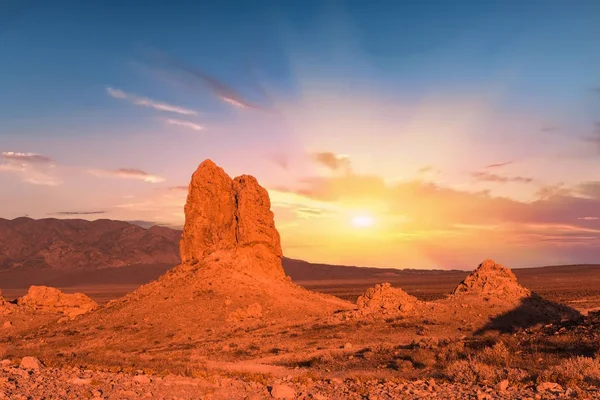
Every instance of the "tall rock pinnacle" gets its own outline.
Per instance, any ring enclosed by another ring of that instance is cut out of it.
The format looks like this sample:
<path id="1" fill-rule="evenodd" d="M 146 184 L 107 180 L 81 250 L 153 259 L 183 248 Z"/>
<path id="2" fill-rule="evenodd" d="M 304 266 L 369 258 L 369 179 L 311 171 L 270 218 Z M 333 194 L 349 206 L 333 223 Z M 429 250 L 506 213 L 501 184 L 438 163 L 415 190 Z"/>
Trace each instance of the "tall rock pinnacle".
<path id="1" fill-rule="evenodd" d="M 285 276 L 281 264 L 282 253 L 279 234 L 276 230 L 268 192 L 260 186 L 254 177 L 245 175 L 232 179 L 219 167 L 210 160 L 205 160 L 199 166 L 192 176 L 185 208 L 185 223 L 180 244 L 180 250 L 182 263 L 194 264 L 217 250 L 230 250 L 248 260 L 252 259 L 252 263 L 259 263 L 258 268 L 277 276 Z"/>

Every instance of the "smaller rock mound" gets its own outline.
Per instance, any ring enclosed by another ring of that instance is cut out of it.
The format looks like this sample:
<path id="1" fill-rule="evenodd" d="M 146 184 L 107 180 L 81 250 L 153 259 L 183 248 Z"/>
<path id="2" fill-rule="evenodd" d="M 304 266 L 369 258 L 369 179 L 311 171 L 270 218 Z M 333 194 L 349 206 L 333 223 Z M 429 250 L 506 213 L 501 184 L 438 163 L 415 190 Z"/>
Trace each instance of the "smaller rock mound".
<path id="1" fill-rule="evenodd" d="M 375 287 L 367 289 L 364 294 L 357 299 L 357 304 L 360 312 L 365 314 L 378 313 L 388 314 L 402 312 L 408 312 L 414 309 L 415 305 L 419 303 L 418 299 L 408 294 L 401 289 L 392 287 L 390 283 L 377 284 Z"/>
<path id="2" fill-rule="evenodd" d="M 86 295 L 80 293 L 66 294 L 55 288 L 43 286 L 31 286 L 26 295 L 18 299 L 18 305 L 38 311 L 52 313 L 61 313 L 70 318 L 90 312 L 98 308 L 98 304 Z"/>
<path id="3" fill-rule="evenodd" d="M 1 289 L 0 291 L 0 314 L 5 314 L 11 312 L 15 307 L 15 305 L 7 301 L 2 295 Z"/>
<path id="4" fill-rule="evenodd" d="M 508 299 L 518 299 L 532 295 L 530 291 L 519 284 L 516 277 L 513 272 L 509 269 L 488 259 L 483 262 L 456 287 L 452 293 L 454 295 L 471 294 L 487 296 L 502 297 Z"/>

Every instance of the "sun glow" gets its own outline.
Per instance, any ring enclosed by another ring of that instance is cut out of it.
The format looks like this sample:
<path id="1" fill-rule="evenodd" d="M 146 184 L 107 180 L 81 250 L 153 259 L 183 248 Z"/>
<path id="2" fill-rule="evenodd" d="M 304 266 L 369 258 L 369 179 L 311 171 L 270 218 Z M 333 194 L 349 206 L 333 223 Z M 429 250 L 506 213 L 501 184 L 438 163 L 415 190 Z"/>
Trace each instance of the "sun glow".
<path id="1" fill-rule="evenodd" d="M 357 227 L 368 227 L 373 225 L 374 221 L 374 220 L 371 216 L 367 215 L 359 215 L 352 218 L 352 224 Z"/>

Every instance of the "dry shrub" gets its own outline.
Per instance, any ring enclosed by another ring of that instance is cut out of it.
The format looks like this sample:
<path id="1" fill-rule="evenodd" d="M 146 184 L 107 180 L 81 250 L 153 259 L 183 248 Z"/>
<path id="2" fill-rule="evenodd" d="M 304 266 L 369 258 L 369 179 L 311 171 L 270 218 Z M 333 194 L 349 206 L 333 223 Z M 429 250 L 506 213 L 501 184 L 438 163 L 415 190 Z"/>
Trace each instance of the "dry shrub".
<path id="1" fill-rule="evenodd" d="M 551 381 L 560 383 L 568 386 L 575 387 L 584 383 L 589 384 L 596 385 L 600 384 L 600 359 L 581 356 L 567 359 L 541 374 L 538 379 L 540 381 Z"/>
<path id="2" fill-rule="evenodd" d="M 417 368 L 424 368 L 433 366 L 436 362 L 436 355 L 433 351 L 424 349 L 416 349 L 411 353 L 410 357 L 414 367 Z"/>
<path id="3" fill-rule="evenodd" d="M 510 352 L 504 343 L 500 341 L 493 346 L 484 348 L 477 356 L 478 360 L 486 364 L 494 366 L 503 367 L 508 367 L 510 362 Z"/>
<path id="4" fill-rule="evenodd" d="M 445 374 L 451 381 L 469 384 L 471 384 L 475 382 L 485 384 L 495 384 L 506 378 L 506 374 L 502 369 L 486 364 L 474 359 L 467 360 L 460 360 L 452 362 L 445 368 Z"/>

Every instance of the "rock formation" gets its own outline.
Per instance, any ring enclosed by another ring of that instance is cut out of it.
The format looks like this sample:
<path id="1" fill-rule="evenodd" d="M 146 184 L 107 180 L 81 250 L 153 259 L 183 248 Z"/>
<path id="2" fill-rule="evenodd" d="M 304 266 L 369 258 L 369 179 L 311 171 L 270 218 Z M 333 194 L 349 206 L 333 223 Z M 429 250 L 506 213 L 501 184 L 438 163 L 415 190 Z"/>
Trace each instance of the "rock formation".
<path id="1" fill-rule="evenodd" d="M 245 325 L 243 329 L 277 323 L 299 323 L 317 318 L 329 318 L 338 310 L 354 309 L 352 304 L 335 297 L 309 291 L 294 284 L 286 278 L 281 264 L 282 254 L 279 235 L 276 229 L 267 191 L 251 176 L 243 176 L 233 179 L 211 161 L 202 162 L 192 176 L 185 208 L 186 217 L 180 248 L 182 262 L 156 280 L 78 320 L 81 326 L 103 326 L 102 332 L 94 331 L 94 339 L 103 346 L 112 344 L 116 348 L 143 346 L 167 340 L 188 347 L 191 342 L 208 340 L 206 336 L 231 334 L 233 326 Z M 120 333 L 118 339 L 108 333 L 117 325 Z M 132 329 L 121 329 L 126 324 Z M 166 340 L 165 331 L 171 334 Z"/>
<path id="2" fill-rule="evenodd" d="M 479 267 L 469 274 L 454 290 L 452 294 L 456 296 L 467 294 L 472 294 L 484 296 L 501 297 L 507 299 L 520 299 L 531 295 L 530 291 L 519 284 L 516 277 L 512 271 L 489 259 L 482 262 Z"/>
<path id="3" fill-rule="evenodd" d="M 15 306 L 15 305 L 9 302 L 2 296 L 2 292 L 0 290 L 0 315 L 3 314 L 8 313 L 14 310 Z"/>
<path id="4" fill-rule="evenodd" d="M 379 312 L 384 314 L 402 312 L 410 312 L 420 300 L 408 294 L 401 289 L 392 287 L 390 283 L 379 284 L 372 288 L 367 289 L 364 294 L 357 299 L 358 308 L 360 313 L 370 313 Z"/>
<path id="5" fill-rule="evenodd" d="M 37 311 L 51 313 L 61 313 L 70 318 L 90 312 L 98 308 L 97 303 L 82 293 L 66 294 L 55 288 L 42 286 L 31 286 L 26 295 L 18 299 L 17 304 L 24 307 Z"/>
<path id="6" fill-rule="evenodd" d="M 195 264 L 217 251 L 236 251 L 242 255 L 256 259 L 257 272 L 263 272 L 274 278 L 283 278 L 285 274 L 281 265 L 282 253 L 279 234 L 275 227 L 273 214 L 270 208 L 270 201 L 267 191 L 259 185 L 254 177 L 245 175 L 232 179 L 219 167 L 209 160 L 205 160 L 193 174 L 185 207 L 186 218 L 180 246 L 182 264 Z"/>

